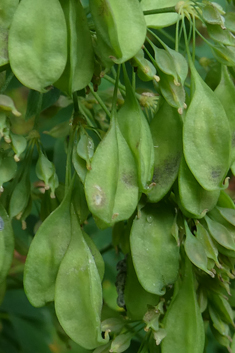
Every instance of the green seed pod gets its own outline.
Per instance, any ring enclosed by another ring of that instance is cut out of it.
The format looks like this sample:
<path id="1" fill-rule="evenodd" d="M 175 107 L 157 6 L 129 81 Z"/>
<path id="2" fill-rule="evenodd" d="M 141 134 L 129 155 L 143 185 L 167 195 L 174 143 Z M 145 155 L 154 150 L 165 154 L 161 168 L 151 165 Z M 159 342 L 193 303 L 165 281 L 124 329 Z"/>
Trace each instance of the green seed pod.
<path id="1" fill-rule="evenodd" d="M 234 209 L 219 207 L 217 207 L 217 208 L 222 216 L 224 218 L 231 224 L 234 226 L 235 226 L 235 211 Z"/>
<path id="2" fill-rule="evenodd" d="M 137 67 L 137 74 L 139 78 L 143 81 L 147 81 L 154 80 L 152 79 L 158 80 L 158 76 L 156 76 L 156 69 L 154 65 L 144 57 L 144 53 L 143 49 L 140 49 L 136 55 L 132 58 L 131 63 L 134 67 Z"/>
<path id="3" fill-rule="evenodd" d="M 215 91 L 216 94 L 218 98 L 222 104 L 227 116 L 228 120 L 230 124 L 230 128 L 232 137 L 231 150 L 231 165 L 235 160 L 235 118 L 233 112 L 234 114 L 235 104 L 234 99 L 235 91 L 235 87 L 230 75 L 226 66 L 222 66 L 221 78 L 220 82 Z"/>
<path id="4" fill-rule="evenodd" d="M 25 150 L 27 146 L 27 141 L 25 137 L 21 135 L 16 135 L 12 133 L 10 133 L 11 142 L 12 144 L 12 148 L 15 153 L 14 158 L 16 162 L 20 161 L 20 156 Z"/>
<path id="5" fill-rule="evenodd" d="M 54 166 L 43 153 L 40 149 L 39 156 L 36 166 L 36 172 L 37 176 L 39 179 L 44 181 L 45 185 L 45 189 L 49 189 L 49 180 L 55 172 L 55 168 Z"/>
<path id="6" fill-rule="evenodd" d="M 131 0 L 125 1 L 125 3 L 114 0 L 90 0 L 90 7 L 92 18 L 94 22 L 97 35 L 97 48 L 101 57 L 104 57 L 106 61 L 118 63 L 122 63 L 132 58 L 142 46 L 144 42 L 146 34 L 146 25 L 143 13 L 140 4 L 138 0 Z"/>
<path id="7" fill-rule="evenodd" d="M 150 128 L 136 98 L 127 75 L 126 70 L 124 70 L 125 83 L 126 87 L 126 94 L 125 103 L 119 111 L 117 116 L 120 129 L 133 154 L 134 155 L 138 170 L 138 181 L 141 191 L 145 191 L 149 190 L 148 184 L 150 184 L 153 175 L 154 159 L 154 148 Z"/>
<path id="8" fill-rule="evenodd" d="M 153 306 L 158 304 L 159 298 L 157 295 L 149 293 L 143 288 L 139 282 L 134 269 L 132 260 L 129 254 L 127 262 L 127 273 L 124 292 L 125 304 L 127 311 L 127 315 L 129 319 L 136 320 L 141 320 L 148 309 L 148 304 Z"/>
<path id="9" fill-rule="evenodd" d="M 120 353 L 125 351 L 129 348 L 131 341 L 131 340 L 135 334 L 135 332 L 133 335 L 133 332 L 128 332 L 119 335 L 115 337 L 111 344 L 111 348 L 110 348 L 109 352 Z"/>
<path id="10" fill-rule="evenodd" d="M 103 258 L 95 244 L 91 238 L 83 231 L 83 235 L 84 239 L 86 242 L 95 261 L 96 266 L 100 277 L 101 282 L 102 281 L 104 276 L 105 270 L 105 266 Z"/>
<path id="11" fill-rule="evenodd" d="M 166 285 L 174 283 L 178 275 L 179 261 L 179 248 L 171 234 L 171 230 L 174 220 L 174 214 L 169 205 L 159 204 L 157 208 L 152 205 L 148 205 L 141 210 L 140 217 L 135 219 L 131 231 L 130 240 L 131 250 L 133 262 L 138 279 L 140 283 L 146 291 L 155 294 L 160 295 L 164 294 Z"/>
<path id="12" fill-rule="evenodd" d="M 110 337 L 102 338 L 101 333 L 101 323 L 100 319 L 102 304 L 102 290 L 100 278 L 94 259 L 88 246 L 83 236 L 76 214 L 71 210 L 71 240 L 68 248 L 60 266 L 56 280 L 55 295 L 55 308 L 58 319 L 62 327 L 68 335 L 78 344 L 87 349 L 93 349 L 108 342 Z"/>
<path id="13" fill-rule="evenodd" d="M 164 314 L 164 310 L 163 307 L 164 303 L 164 299 L 160 301 L 158 305 L 154 306 L 149 306 L 148 309 L 143 318 L 143 320 L 146 324 L 145 331 L 148 331 L 150 327 L 154 332 L 159 331 L 159 319 L 162 314 Z"/>
<path id="14" fill-rule="evenodd" d="M 179 283 L 179 289 L 175 291 L 174 295 L 163 321 L 164 327 L 167 333 L 161 344 L 162 348 L 162 353 L 170 353 L 174 352 L 187 353 L 204 353 L 205 333 L 203 321 L 197 301 L 194 283 L 194 274 L 193 274 L 191 262 L 186 257 L 185 262 L 185 271 L 182 284 Z"/>
<path id="15" fill-rule="evenodd" d="M 208 270 L 208 264 L 207 255 L 204 249 L 203 245 L 198 238 L 195 237 L 191 232 L 186 221 L 184 221 L 184 223 L 186 234 L 185 244 L 184 245 L 185 251 L 188 257 L 193 264 L 202 270 L 207 273 L 212 277 L 214 277 L 214 273 Z"/>
<path id="16" fill-rule="evenodd" d="M 223 297 L 222 296 L 212 292 L 210 292 L 208 296 L 210 302 L 214 307 L 218 314 L 221 319 L 222 320 L 227 323 L 230 324 L 234 325 L 234 320 L 233 322 L 234 316 L 233 311 L 228 301 Z"/>
<path id="17" fill-rule="evenodd" d="M 15 176 L 17 169 L 17 165 L 13 157 L 3 156 L 5 155 L 0 154 L 0 192 L 4 192 L 2 191 L 4 190 L 2 185 L 6 182 L 11 180 Z"/>
<path id="18" fill-rule="evenodd" d="M 83 184 L 85 183 L 85 178 L 87 173 L 86 162 L 85 160 L 80 157 L 77 153 L 77 146 L 74 146 L 73 149 L 72 158 L 72 162 L 75 170 L 80 179 Z"/>
<path id="19" fill-rule="evenodd" d="M 231 137 L 230 128 L 227 117 L 225 113 L 222 105 L 214 93 L 205 83 L 199 75 L 193 65 L 194 64 L 190 64 L 192 77 L 195 86 L 195 90 L 184 121 L 183 134 L 183 139 L 184 155 L 189 168 L 200 185 L 208 191 L 223 188 L 223 181 L 227 173 L 230 163 Z"/>
<path id="20" fill-rule="evenodd" d="M 68 57 L 65 69 L 61 77 L 54 85 L 70 95 L 74 92 L 82 89 L 87 86 L 93 76 L 94 64 L 94 58 L 91 37 L 85 13 L 80 1 L 72 0 L 59 0 L 63 9 L 66 21 L 68 37 L 67 39 L 68 43 Z"/>
<path id="21" fill-rule="evenodd" d="M 0 67 L 4 66 L 4 65 L 8 64 L 9 60 L 8 55 L 8 35 L 13 16 L 19 3 L 19 0 L 1 0 L 0 22 L 0 29 L 1 27 L 0 36 Z"/>
<path id="22" fill-rule="evenodd" d="M 37 2 L 32 6 L 31 0 L 21 0 L 13 19 L 9 33 L 9 57 L 11 67 L 15 75 L 25 86 L 40 92 L 46 92 L 45 88 L 51 85 L 59 79 L 65 67 L 67 58 L 67 35 L 66 24 L 64 16 L 59 0 L 41 0 Z"/>
<path id="23" fill-rule="evenodd" d="M 6 112 L 10 112 L 14 115 L 18 117 L 21 116 L 21 113 L 17 111 L 17 110 L 12 99 L 9 97 L 5 95 L 1 95 L 0 93 L 0 111 Z"/>
<path id="24" fill-rule="evenodd" d="M 220 193 L 219 200 L 218 198 L 217 206 L 222 207 L 228 208 L 235 209 L 235 205 L 232 199 L 231 198 L 225 191 L 221 190 Z"/>
<path id="25" fill-rule="evenodd" d="M 106 319 L 107 320 L 102 321 L 101 327 L 103 332 L 109 331 L 107 332 L 117 333 L 121 331 L 125 325 L 125 322 L 121 316 L 120 317 L 120 318 L 118 317 Z"/>
<path id="26" fill-rule="evenodd" d="M 229 250 L 231 250 L 235 251 L 235 242 L 233 236 L 234 235 L 230 233 L 227 228 L 220 223 L 213 220 L 207 216 L 205 216 L 205 220 L 207 224 L 208 229 L 211 236 L 223 247 Z"/>
<path id="27" fill-rule="evenodd" d="M 228 67 L 233 67 L 235 64 L 235 47 L 231 46 L 213 45 L 211 48 L 211 49 L 216 60 L 217 60 L 223 65 L 230 66 Z"/>
<path id="28" fill-rule="evenodd" d="M 228 30 L 226 29 L 222 29 L 220 25 L 209 25 L 208 23 L 207 28 L 208 32 L 211 38 L 212 39 L 217 42 L 223 45 L 234 46 L 235 46 L 235 38 L 233 34 Z"/>
<path id="29" fill-rule="evenodd" d="M 222 335 L 226 337 L 229 336 L 230 331 L 229 326 L 229 325 L 222 321 L 219 314 L 218 313 L 212 305 L 209 305 L 209 312 L 211 320 L 215 329 Z"/>
<path id="30" fill-rule="evenodd" d="M 147 194 L 148 198 L 151 202 L 157 202 L 165 196 L 172 186 L 177 176 L 182 153 L 182 123 L 177 111 L 164 102 L 153 118 L 150 125 L 154 147 L 154 170 L 152 182 L 155 184 Z"/>
<path id="31" fill-rule="evenodd" d="M 185 103 L 185 91 L 183 85 L 175 85 L 173 76 L 167 75 L 159 71 L 158 73 L 160 78 L 159 85 L 162 94 L 168 104 L 174 108 L 177 108 L 180 115 L 182 115 L 184 110 L 187 107 Z"/>
<path id="32" fill-rule="evenodd" d="M 180 202 L 185 210 L 191 214 L 193 218 L 202 218 L 209 211 L 214 208 L 219 198 L 220 190 L 208 191 L 204 189 L 197 181 L 194 177 L 187 165 L 184 158 L 182 158 L 178 177 L 178 188 L 179 192 Z"/>
<path id="33" fill-rule="evenodd" d="M 134 158 L 125 140 L 120 131 L 116 116 L 113 116 L 109 130 L 97 148 L 91 163 L 91 169 L 87 173 L 85 181 L 85 193 L 89 209 L 93 214 L 108 225 L 112 225 L 117 222 L 129 218 L 133 213 L 137 205 L 138 201 L 137 173 Z"/>
<path id="34" fill-rule="evenodd" d="M 196 237 L 201 243 L 206 253 L 207 257 L 215 261 L 217 267 L 221 267 L 221 266 L 218 261 L 218 250 L 216 246 L 210 236 L 210 235 L 207 231 L 203 226 L 203 225 L 198 222 L 196 224 Z"/>
<path id="35" fill-rule="evenodd" d="M 93 157 L 94 151 L 94 143 L 92 139 L 87 133 L 84 129 L 81 129 L 80 134 L 80 138 L 77 145 L 77 152 L 78 156 L 79 156 L 86 161 L 86 166 L 88 170 L 91 168 L 91 158 Z"/>
<path id="36" fill-rule="evenodd" d="M 56 279 L 60 264 L 64 256 L 70 241 L 71 235 L 70 213 L 71 193 L 72 191 L 70 190 L 58 208 L 51 213 L 41 225 L 33 239 L 26 260 L 24 272 L 24 284 L 25 292 L 31 304 L 36 307 L 40 307 L 46 304 L 46 303 L 54 300 L 55 284 Z"/>
<path id="37" fill-rule="evenodd" d="M 164 13 L 154 14 L 149 15 L 145 15 L 145 19 L 146 21 L 147 27 L 154 28 L 158 29 L 170 26 L 176 23 L 179 18 L 179 14 L 177 13 L 168 12 Z M 178 3 L 178 0 L 158 0 L 157 2 L 153 0 L 141 0 L 141 4 L 143 11 L 149 11 L 157 9 L 161 9 L 174 6 Z"/>
<path id="38" fill-rule="evenodd" d="M 1 202 L 0 203 L 0 286 L 2 286 L 5 279 L 11 266 L 13 258 L 14 250 L 14 235 L 10 219 L 6 211 Z"/>
<path id="39" fill-rule="evenodd" d="M 16 184 L 11 196 L 10 200 L 9 209 L 9 215 L 11 219 L 15 216 L 18 219 L 20 219 L 22 215 L 28 204 L 31 192 L 31 186 L 29 172 L 25 171 L 20 179 L 17 184 Z"/>
<path id="40" fill-rule="evenodd" d="M 227 12 L 224 17 L 225 19 L 225 27 L 229 30 L 234 33 L 235 31 L 235 16 L 234 12 Z"/>
<path id="41" fill-rule="evenodd" d="M 223 28 L 225 28 L 224 23 L 224 19 L 222 15 L 225 14 L 225 13 L 220 5 L 219 5 L 214 2 L 213 3 L 208 1 L 207 1 L 205 6 L 202 7 L 202 16 L 203 18 L 207 23 L 216 25 L 217 24 L 221 26 Z"/>

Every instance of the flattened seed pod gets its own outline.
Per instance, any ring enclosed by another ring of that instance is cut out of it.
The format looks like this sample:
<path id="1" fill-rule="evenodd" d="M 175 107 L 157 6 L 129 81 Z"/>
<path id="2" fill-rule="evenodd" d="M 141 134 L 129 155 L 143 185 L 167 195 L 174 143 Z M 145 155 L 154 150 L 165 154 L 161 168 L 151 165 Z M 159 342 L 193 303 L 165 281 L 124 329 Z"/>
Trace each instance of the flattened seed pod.
<path id="1" fill-rule="evenodd" d="M 40 307 L 46 304 L 46 303 L 54 300 L 55 283 L 60 264 L 64 256 L 70 241 L 71 235 L 70 207 L 71 199 L 71 189 L 58 208 L 55 209 L 46 219 L 42 224 L 33 239 L 26 260 L 24 272 L 24 284 L 25 292 L 31 304 L 36 307 Z"/>
<path id="2" fill-rule="evenodd" d="M 9 33 L 9 43 L 8 47 L 10 63 L 12 70 L 21 83 L 30 88 L 42 92 L 46 92 L 45 88 L 51 85 L 59 79 L 65 67 L 67 58 L 67 32 L 65 18 L 59 0 L 42 0 L 33 2 L 30 0 L 21 0 L 13 19 Z"/>
<path id="3" fill-rule="evenodd" d="M 169 205 L 159 204 L 157 208 L 152 205 L 148 205 L 141 210 L 140 218 L 135 218 L 131 231 L 130 242 L 132 258 L 136 273 L 140 283 L 146 291 L 155 294 L 160 295 L 164 294 L 166 285 L 174 283 L 178 275 L 179 261 L 179 248 L 177 245 L 175 240 L 171 234 L 171 230 L 174 220 L 174 214 Z"/>
<path id="4" fill-rule="evenodd" d="M 130 59 L 136 54 L 143 44 L 146 36 L 146 25 L 143 13 L 140 4 L 138 0 L 124 0 L 120 1 L 114 0 L 90 0 L 90 8 L 97 34 L 97 48 L 100 55 L 106 59 L 120 64 Z"/>
<path id="5" fill-rule="evenodd" d="M 192 64 L 191 65 L 192 80 L 195 86 L 194 94 L 186 115 L 183 128 L 183 141 L 184 155 L 188 166 L 194 176 L 202 187 L 207 190 L 213 190 L 222 188 L 224 179 L 230 166 L 231 136 L 229 123 L 222 105 L 214 93 L 201 78 Z"/>
<path id="6" fill-rule="evenodd" d="M 59 0 L 63 8 L 67 26 L 68 38 L 68 60 L 64 71 L 61 77 L 54 85 L 70 95 L 74 92 L 83 89 L 90 81 L 93 75 L 94 65 L 94 58 L 91 37 L 85 13 L 80 1 L 76 0 Z"/>
<path id="7" fill-rule="evenodd" d="M 148 123 L 137 101 L 129 80 L 126 70 L 124 70 L 125 81 L 126 89 L 126 94 L 125 103 L 119 111 L 117 117 L 120 129 L 134 156 L 137 165 L 138 173 L 138 183 L 141 190 L 145 191 L 149 190 L 148 186 L 151 182 L 153 174 L 154 160 L 154 148 L 150 128 Z"/>
<path id="8" fill-rule="evenodd" d="M 221 80 L 219 84 L 215 90 L 215 93 L 218 98 L 223 106 L 224 109 L 226 113 L 230 126 L 231 133 L 232 137 L 231 144 L 231 162 L 232 164 L 235 160 L 235 113 L 234 115 L 235 107 L 235 87 L 233 82 L 229 74 L 228 70 L 226 66 L 222 66 Z"/>
<path id="9" fill-rule="evenodd" d="M 184 159 L 182 157 L 178 178 L 178 185 L 180 201 L 183 207 L 195 218 L 201 218 L 209 211 L 214 208 L 219 198 L 220 190 L 209 191 L 204 189 L 197 181 L 192 174 L 187 165 Z"/>
<path id="10" fill-rule="evenodd" d="M 160 200 L 165 196 L 172 186 L 177 176 L 182 153 L 182 122 L 176 110 L 168 105 L 165 101 L 152 120 L 150 126 L 154 147 L 154 170 L 152 182 L 156 184 L 147 194 L 148 198 L 151 202 L 156 202 Z"/>
<path id="11" fill-rule="evenodd" d="M 128 218 L 133 214 L 138 202 L 137 172 L 134 158 L 120 130 L 115 116 L 113 115 L 110 128 L 105 136 L 98 146 L 91 163 L 91 169 L 87 173 L 85 181 L 85 192 L 88 205 L 91 212 L 108 226 L 112 225 L 117 222 Z"/>
<path id="12" fill-rule="evenodd" d="M 10 219 L 5 209 L 1 203 L 0 201 L 0 286 L 5 279 L 11 266 L 12 260 L 13 260 L 14 246 L 14 235 Z"/>
<path id="13" fill-rule="evenodd" d="M 78 344 L 87 349 L 93 349 L 108 342 L 110 337 L 102 338 L 101 333 L 101 323 L 102 293 L 101 280 L 92 254 L 83 236 L 77 217 L 72 210 L 71 215 L 72 232 L 70 244 L 60 266 L 56 280 L 55 295 L 55 307 L 58 318 L 61 325 L 67 334 Z"/>
<path id="14" fill-rule="evenodd" d="M 193 274 L 191 262 L 186 257 L 185 262 L 185 270 L 183 282 L 179 283 L 178 290 L 175 290 L 174 296 L 163 321 L 164 327 L 167 333 L 167 334 L 162 343 L 162 353 L 204 353 L 205 333 L 203 321 L 197 299 L 194 284 L 194 274 Z"/>

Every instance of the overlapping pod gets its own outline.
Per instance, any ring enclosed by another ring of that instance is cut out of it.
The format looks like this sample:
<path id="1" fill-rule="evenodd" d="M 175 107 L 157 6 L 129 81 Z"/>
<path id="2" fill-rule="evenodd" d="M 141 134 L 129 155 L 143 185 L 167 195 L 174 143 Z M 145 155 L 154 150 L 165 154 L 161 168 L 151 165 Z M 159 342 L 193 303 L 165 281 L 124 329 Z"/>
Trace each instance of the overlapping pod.
<path id="1" fill-rule="evenodd" d="M 91 168 L 87 173 L 85 181 L 85 192 L 88 205 L 91 212 L 103 222 L 107 225 L 112 225 L 116 222 L 129 218 L 133 213 L 137 205 L 138 199 L 137 171 L 135 161 L 130 149 L 121 132 L 115 114 L 111 121 L 109 130 L 97 148 L 91 163 Z"/>
<path id="2" fill-rule="evenodd" d="M 178 183 L 179 199 L 180 203 L 187 212 L 194 218 L 202 218 L 209 211 L 214 208 L 219 198 L 220 190 L 208 191 L 204 189 L 197 181 L 194 177 L 187 165 L 184 158 L 182 158 L 180 168 L 179 167 Z"/>
<path id="3" fill-rule="evenodd" d="M 14 217 L 20 218 L 27 206 L 29 201 L 31 192 L 31 188 L 30 179 L 28 171 L 24 172 L 14 189 L 11 196 L 10 200 L 9 209 L 9 215 L 11 219 Z"/>
<path id="4" fill-rule="evenodd" d="M 208 269 L 208 262 L 207 255 L 202 243 L 201 243 L 199 239 L 192 234 L 186 221 L 184 221 L 185 230 L 186 234 L 185 244 L 184 245 L 185 251 L 188 257 L 193 264 L 199 268 L 213 277 L 214 277 L 214 274 L 210 271 Z"/>
<path id="5" fill-rule="evenodd" d="M 0 67 L 1 67 L 9 63 L 8 52 L 8 36 L 9 30 L 12 20 L 13 17 L 17 7 L 19 4 L 19 0 L 3 0 L 1 1 L 0 22 Z"/>
<path id="6" fill-rule="evenodd" d="M 100 276 L 95 261 L 89 248 L 85 240 L 76 215 L 72 209 L 71 214 L 71 240 L 68 248 L 59 268 L 58 274 L 56 279 L 55 294 L 55 307 L 57 316 L 61 325 L 67 334 L 77 343 L 87 349 L 93 349 L 108 342 L 109 338 L 102 338 L 101 333 L 101 319 L 100 319 L 102 304 L 102 289 Z"/>
<path id="7" fill-rule="evenodd" d="M 129 254 L 127 261 L 127 274 L 124 291 L 125 305 L 127 309 L 127 314 L 130 319 L 135 320 L 141 320 L 148 309 L 148 304 L 153 306 L 157 305 L 159 301 L 159 297 L 157 295 L 147 292 L 141 285 L 136 275 L 131 256 Z"/>
<path id="8" fill-rule="evenodd" d="M 204 349 L 205 335 L 203 320 L 201 315 L 199 306 L 197 300 L 194 283 L 194 275 L 192 269 L 192 265 L 186 257 L 185 262 L 185 271 L 183 281 L 177 286 L 179 290 L 175 290 L 174 296 L 163 321 L 164 327 L 167 333 L 166 337 L 162 340 L 162 353 L 173 353 L 171 352 L 180 353 L 203 353 Z"/>
<path id="9" fill-rule="evenodd" d="M 138 181 L 141 191 L 146 191 L 149 189 L 148 186 L 151 182 L 153 174 L 154 162 L 154 148 L 150 128 L 148 123 L 138 103 L 134 93 L 127 75 L 126 70 L 124 70 L 126 91 L 126 96 L 124 104 L 118 113 L 117 118 L 121 131 L 133 154 L 137 165 L 138 173 Z"/>
<path id="10" fill-rule="evenodd" d="M 231 136 L 229 123 L 222 105 L 214 93 L 205 83 L 199 75 L 193 65 L 191 65 L 192 78 L 194 85 L 194 93 L 184 121 L 183 132 L 183 141 L 184 155 L 189 168 L 200 185 L 207 190 L 215 190 L 223 187 L 223 181 L 229 168 L 230 164 Z"/>
<path id="11" fill-rule="evenodd" d="M 182 153 L 182 122 L 176 110 L 168 105 L 165 101 L 157 112 L 150 124 L 150 128 L 154 146 L 154 171 L 152 181 L 155 184 L 148 193 L 148 199 L 152 202 L 157 202 L 165 196 L 172 186 L 177 176 Z"/>
<path id="12" fill-rule="evenodd" d="M 99 55 L 107 61 L 118 63 L 122 63 L 130 59 L 136 54 L 143 44 L 146 36 L 146 25 L 143 13 L 140 4 L 138 0 L 119 1 L 113 0 L 90 0 L 90 7 L 92 18 L 94 22 L 97 36 L 97 50 Z"/>
<path id="13" fill-rule="evenodd" d="M 9 42 L 8 46 L 10 63 L 12 70 L 17 78 L 27 87 L 41 92 L 45 92 L 45 88 L 57 81 L 62 74 L 66 64 L 67 58 L 67 32 L 65 18 L 59 0 L 42 0 L 35 2 L 33 6 L 31 0 L 21 0 L 14 15 L 9 34 Z"/>
<path id="14" fill-rule="evenodd" d="M 145 290 L 151 293 L 159 295 L 164 294 L 166 285 L 175 283 L 178 274 L 179 262 L 179 248 L 171 234 L 171 230 L 174 220 L 174 213 L 170 207 L 171 206 L 163 204 L 158 204 L 158 207 L 152 205 L 148 205 L 141 210 L 140 217 L 135 219 L 131 230 L 130 241 L 131 251 L 134 267 L 139 281 Z"/>
<path id="15" fill-rule="evenodd" d="M 94 65 L 94 58 L 91 37 L 85 13 L 80 1 L 74 0 L 59 0 L 63 9 L 67 25 L 68 41 L 68 57 L 65 69 L 61 77 L 54 85 L 70 95 L 74 92 L 83 89 L 90 81 L 93 75 Z"/>
<path id="16" fill-rule="evenodd" d="M 144 57 L 144 53 L 143 49 L 140 49 L 136 55 L 132 58 L 131 63 L 133 66 L 137 68 L 137 74 L 142 81 L 149 81 L 154 79 L 158 80 L 158 76 L 156 76 L 156 69 L 154 65 Z"/>
<path id="17" fill-rule="evenodd" d="M 147 26 L 151 28 L 162 28 L 170 26 L 177 22 L 179 15 L 178 13 L 166 12 L 167 13 L 163 13 L 147 15 L 146 14 L 145 18 Z M 160 9 L 169 7 L 174 6 L 178 3 L 178 0 L 158 0 L 157 2 L 154 0 L 141 0 L 141 4 L 143 11 L 148 11 L 156 9 Z"/>
<path id="18" fill-rule="evenodd" d="M 235 108 L 235 102 L 234 98 L 235 94 L 235 87 L 230 75 L 226 66 L 222 66 L 221 79 L 219 84 L 215 90 L 215 92 L 223 107 L 226 113 L 230 126 L 231 134 L 232 138 L 231 143 L 231 165 L 235 160 L 235 118 L 234 114 Z"/>
<path id="19" fill-rule="evenodd" d="M 2 283 L 5 279 L 11 266 L 12 260 L 13 260 L 14 246 L 14 237 L 13 230 L 12 228 L 10 219 L 6 211 L 1 202 L 0 203 L 0 216 L 1 220 L 0 233 L 0 286 L 2 286 Z"/>
<path id="20" fill-rule="evenodd" d="M 40 307 L 49 302 L 54 300 L 55 283 L 60 264 L 64 256 L 70 242 L 71 234 L 70 206 L 71 200 L 71 190 L 70 190 L 58 208 L 55 209 L 44 221 L 35 235 L 30 246 L 25 265 L 24 274 L 24 284 L 25 292 L 31 304 L 36 307 Z"/>
<path id="21" fill-rule="evenodd" d="M 3 190 L 3 184 L 8 181 L 12 179 L 15 176 L 17 168 L 17 165 L 13 157 L 1 155 L 0 153 L 0 192 L 4 191 Z"/>

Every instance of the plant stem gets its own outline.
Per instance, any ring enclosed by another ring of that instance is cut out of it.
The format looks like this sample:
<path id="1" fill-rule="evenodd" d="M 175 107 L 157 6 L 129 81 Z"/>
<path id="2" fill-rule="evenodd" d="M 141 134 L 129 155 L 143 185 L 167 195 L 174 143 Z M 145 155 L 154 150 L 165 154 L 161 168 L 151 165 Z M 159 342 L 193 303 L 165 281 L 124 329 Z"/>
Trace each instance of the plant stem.
<path id="1" fill-rule="evenodd" d="M 159 9 L 155 9 L 151 10 L 143 11 L 144 15 L 148 15 L 157 14 L 167 13 L 171 12 L 176 13 L 175 6 L 171 6 L 173 7 L 168 7 Z"/>
<path id="2" fill-rule="evenodd" d="M 105 112 L 108 117 L 111 118 L 111 114 L 103 101 L 100 97 L 97 92 L 95 92 L 91 84 L 88 85 L 92 94 L 98 102 L 102 108 Z M 106 76 L 105 74 L 104 78 Z"/>

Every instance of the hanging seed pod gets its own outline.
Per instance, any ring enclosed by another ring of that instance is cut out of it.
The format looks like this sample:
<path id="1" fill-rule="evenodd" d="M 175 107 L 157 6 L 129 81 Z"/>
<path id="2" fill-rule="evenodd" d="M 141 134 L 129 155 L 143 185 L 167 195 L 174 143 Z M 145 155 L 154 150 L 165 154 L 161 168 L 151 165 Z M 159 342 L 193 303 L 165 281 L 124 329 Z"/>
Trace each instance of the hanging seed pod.
<path id="1" fill-rule="evenodd" d="M 19 5 L 19 0 L 3 0 L 1 1 L 0 22 L 0 29 L 1 27 L 0 36 L 0 67 L 5 67 L 3 66 L 9 63 L 8 52 L 8 38 L 9 30 L 13 17 L 14 14 L 18 5 Z"/>
<path id="2" fill-rule="evenodd" d="M 235 160 L 235 119 L 234 115 L 235 103 L 234 99 L 235 91 L 235 87 L 230 75 L 226 66 L 222 66 L 221 78 L 220 82 L 215 91 L 216 94 L 218 98 L 222 104 L 227 116 L 230 126 L 231 133 L 232 137 L 231 146 L 231 165 Z"/>
<path id="3" fill-rule="evenodd" d="M 127 75 L 126 70 L 124 70 L 125 83 L 126 87 L 126 94 L 125 103 L 119 111 L 117 117 L 120 129 L 134 156 L 137 165 L 138 171 L 138 183 L 141 190 L 145 191 L 149 190 L 149 185 L 151 182 L 153 174 L 154 160 L 154 148 L 152 140 L 150 128 L 136 98 Z"/>
<path id="4" fill-rule="evenodd" d="M 9 157 L 2 154 L 0 154 L 0 192 L 3 192 L 3 184 L 6 182 L 11 180 L 15 176 L 17 169 L 17 165 L 13 157 Z"/>
<path id="5" fill-rule="evenodd" d="M 205 214 L 209 211 L 214 208 L 219 198 L 220 190 L 208 191 L 203 188 L 197 181 L 189 169 L 184 159 L 182 157 L 178 178 L 178 187 L 180 202 L 183 207 L 188 213 L 192 215 L 193 218 L 199 218 L 197 219 L 203 218 Z"/>
<path id="6" fill-rule="evenodd" d="M 59 79 L 65 67 L 67 58 L 67 32 L 65 18 L 59 0 L 42 0 L 34 3 L 34 6 L 32 6 L 31 0 L 21 0 L 13 19 L 9 33 L 9 45 L 8 45 L 10 64 L 13 71 L 16 76 L 25 86 L 40 92 L 45 92 L 47 87 L 51 85 Z M 38 43 L 34 47 L 32 43 Z"/>
<path id="7" fill-rule="evenodd" d="M 28 204 L 31 192 L 31 188 L 30 177 L 28 171 L 25 171 L 16 185 L 13 191 L 10 199 L 9 210 L 9 215 L 11 219 L 15 217 L 18 219 L 20 219 L 24 211 Z"/>
<path id="8" fill-rule="evenodd" d="M 191 65 L 191 71 L 195 89 L 192 99 L 185 118 L 183 130 L 183 145 L 186 162 L 189 168 L 200 185 L 208 191 L 223 188 L 223 181 L 226 175 L 230 165 L 231 135 L 228 120 L 222 105 L 214 93 L 204 82 L 197 72 L 192 63 Z"/>
<path id="9" fill-rule="evenodd" d="M 108 226 L 112 225 L 117 222 L 129 218 L 133 213 L 137 205 L 138 201 L 137 173 L 134 158 L 121 132 L 115 114 L 112 118 L 110 127 L 107 133 L 97 148 L 91 163 L 91 169 L 87 173 L 85 181 L 85 192 L 88 205 L 91 212 Z"/>
<path id="10" fill-rule="evenodd" d="M 37 176 L 39 179 L 44 181 L 45 185 L 45 189 L 49 190 L 49 180 L 55 172 L 55 168 L 54 166 L 43 153 L 40 149 L 39 156 L 36 166 L 36 172 Z"/>
<path id="11" fill-rule="evenodd" d="M 153 118 L 150 125 L 154 147 L 154 170 L 152 182 L 155 184 L 147 194 L 148 198 L 151 202 L 157 202 L 165 196 L 172 186 L 177 176 L 182 153 L 182 123 L 178 114 L 177 111 L 164 102 Z"/>
<path id="12" fill-rule="evenodd" d="M 20 160 L 20 156 L 25 150 L 27 146 L 27 141 L 25 137 L 21 135 L 16 135 L 12 133 L 10 133 L 11 142 L 12 144 L 12 148 L 15 153 L 14 158 L 16 162 L 19 162 Z"/>
<path id="13" fill-rule="evenodd" d="M 118 63 L 122 63 L 128 60 L 134 56 L 142 46 L 144 42 L 146 34 L 146 25 L 143 13 L 140 4 L 138 0 L 131 0 L 125 1 L 125 3 L 114 0 L 90 0 L 90 7 L 92 18 L 94 22 L 97 35 L 97 48 L 99 55 L 107 61 Z"/>
<path id="14" fill-rule="evenodd" d="M 55 308 L 58 319 L 65 332 L 77 343 L 87 349 L 93 349 L 108 342 L 110 337 L 102 338 L 101 333 L 101 325 L 102 291 L 100 276 L 96 266 L 95 261 L 85 240 L 76 215 L 72 210 L 71 212 L 71 240 L 65 255 L 61 263 L 56 280 L 55 295 Z M 71 262 L 73 265 L 71 269 Z"/>
<path id="15" fill-rule="evenodd" d="M 72 0 L 60 0 L 64 13 L 67 27 L 68 55 L 67 63 L 64 71 L 61 77 L 54 85 L 70 95 L 74 92 L 82 89 L 87 86 L 93 76 L 94 64 L 94 58 L 91 37 L 87 22 L 86 16 L 84 10 L 80 1 Z"/>
<path id="16" fill-rule="evenodd" d="M 5 279 L 10 269 L 12 263 L 14 250 L 14 235 L 10 219 L 6 211 L 1 202 L 0 203 L 0 245 L 1 243 L 0 250 L 0 285 L 2 286 L 3 282 Z"/>
<path id="17" fill-rule="evenodd" d="M 24 274 L 24 284 L 25 292 L 31 304 L 36 307 L 40 307 L 49 302 L 54 300 L 55 282 L 60 264 L 64 256 L 70 241 L 71 235 L 70 212 L 71 194 L 72 190 L 70 190 L 58 208 L 57 208 L 47 217 L 38 230 L 30 246 L 25 265 Z"/>
<path id="18" fill-rule="evenodd" d="M 130 238 L 131 251 L 133 262 L 138 279 L 140 283 L 146 291 L 154 294 L 161 295 L 165 294 L 165 286 L 169 284 L 173 284 L 177 278 L 179 265 L 179 248 L 171 234 L 171 230 L 174 220 L 174 214 L 169 205 L 159 204 L 158 208 L 151 205 L 144 207 L 141 211 L 140 217 L 135 219 L 132 226 Z"/>
<path id="19" fill-rule="evenodd" d="M 162 343 L 162 353 L 180 352 L 181 353 L 204 353 L 205 334 L 203 321 L 197 301 L 194 283 L 194 276 L 191 263 L 186 257 L 185 262 L 185 271 L 182 283 L 179 282 L 178 291 L 176 289 L 170 305 L 164 318 L 163 323 L 167 334 Z"/>

